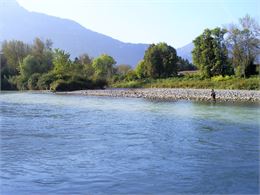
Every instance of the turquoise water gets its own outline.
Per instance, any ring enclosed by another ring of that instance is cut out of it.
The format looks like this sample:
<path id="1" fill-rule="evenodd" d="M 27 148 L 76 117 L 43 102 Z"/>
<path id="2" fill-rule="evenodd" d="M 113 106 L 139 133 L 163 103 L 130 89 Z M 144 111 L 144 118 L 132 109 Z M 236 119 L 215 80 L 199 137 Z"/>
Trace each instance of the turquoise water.
<path id="1" fill-rule="evenodd" d="M 151 101 L 142 99 L 97 97 L 92 97 L 21 92 L 6 93 L 2 92 L 0 96 L 1 114 L 1 125 L 0 194 L 177 194 L 181 193 L 218 194 L 258 194 L 259 187 L 259 106 L 255 104 L 244 104 L 202 103 L 186 101 L 166 102 Z"/>

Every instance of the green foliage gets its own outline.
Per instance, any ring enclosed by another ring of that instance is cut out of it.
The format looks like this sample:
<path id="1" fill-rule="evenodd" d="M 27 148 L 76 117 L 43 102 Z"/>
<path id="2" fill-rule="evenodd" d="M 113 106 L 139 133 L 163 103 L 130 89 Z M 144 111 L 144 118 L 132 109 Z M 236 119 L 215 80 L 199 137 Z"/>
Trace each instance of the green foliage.
<path id="1" fill-rule="evenodd" d="M 14 40 L 12 41 L 4 41 L 2 45 L 2 48 L 3 54 L 7 62 L 6 64 L 8 67 L 10 69 L 18 75 L 19 65 L 23 60 L 31 51 L 31 47 L 27 44 L 26 44 L 21 41 Z"/>
<path id="2" fill-rule="evenodd" d="M 39 79 L 41 75 L 42 74 L 37 73 L 33 73 L 35 74 L 32 74 L 28 80 L 28 84 L 26 85 L 28 85 L 28 89 L 31 90 L 35 90 L 39 89 L 37 84 Z"/>
<path id="3" fill-rule="evenodd" d="M 132 70 L 128 71 L 128 73 L 126 75 L 126 80 L 129 81 L 133 81 L 137 79 L 138 79 L 136 72 L 133 70 Z"/>
<path id="4" fill-rule="evenodd" d="M 1 55 L 1 89 L 38 90 L 66 91 L 98 88 L 102 89 L 108 86 L 117 87 L 168 87 L 201 88 L 247 89 L 259 89 L 260 77 L 254 77 L 247 79 L 236 78 L 243 76 L 249 76 L 256 73 L 255 58 L 259 51 L 259 34 L 255 34 L 259 27 L 256 22 L 253 22 L 249 16 L 240 21 L 241 27 L 235 27 L 229 32 L 227 42 L 225 42 L 224 37 L 226 30 L 218 28 L 211 30 L 207 29 L 199 36 L 194 41 L 195 47 L 193 51 L 193 61 L 200 71 L 189 71 L 196 69 L 189 61 L 177 56 L 175 49 L 165 43 L 153 44 L 146 50 L 143 59 L 138 64 L 134 70 L 128 65 L 123 65 L 115 66 L 116 62 L 111 56 L 104 54 L 94 59 L 86 54 L 77 57 L 72 61 L 69 53 L 59 49 L 52 50 L 52 42 L 49 40 L 43 41 L 36 37 L 32 45 L 28 45 L 20 41 L 5 41 L 3 45 L 3 55 Z M 228 42 L 228 48 L 232 48 L 232 59 L 228 59 L 227 46 Z M 235 72 L 237 77 L 231 76 Z M 232 62 L 233 67 L 229 66 Z M 176 71 L 180 71 L 178 75 Z"/>
<path id="5" fill-rule="evenodd" d="M 230 48 L 232 48 L 231 52 L 232 58 L 232 63 L 234 67 L 235 71 L 235 75 L 238 77 L 248 77 L 257 73 L 255 63 L 258 55 L 260 55 L 260 27 L 256 20 L 255 20 L 248 15 L 244 16 L 246 17 L 240 19 L 239 21 L 239 25 L 231 25 L 227 28 L 228 32 L 227 43 Z"/>
<path id="6" fill-rule="evenodd" d="M 94 68 L 95 74 L 95 78 L 106 79 L 111 79 L 112 77 L 113 71 L 113 67 L 116 63 L 116 61 L 110 56 L 106 54 L 103 54 L 93 60 L 92 67 Z"/>
<path id="7" fill-rule="evenodd" d="M 3 48 L 3 54 L 1 62 L 1 68 L 4 72 L 1 72 L 1 82 L 3 79 L 4 85 L 0 87 L 3 89 L 15 89 L 13 88 L 22 89 L 26 89 L 29 87 L 25 85 L 30 84 L 30 88 L 36 88 L 32 85 L 32 80 L 28 83 L 29 80 L 33 74 L 38 73 L 45 73 L 52 69 L 52 58 L 51 43 L 48 39 L 45 44 L 38 38 L 36 38 L 32 46 L 26 44 L 20 41 L 8 41 L 10 42 L 5 41 L 2 46 Z"/>
<path id="8" fill-rule="evenodd" d="M 17 88 L 9 82 L 9 79 L 16 74 L 16 71 L 11 68 L 7 65 L 7 62 L 5 56 L 4 57 L 1 53 L 0 55 L 0 59 L 1 71 L 0 70 L 1 74 L 1 90 L 14 90 Z"/>
<path id="9" fill-rule="evenodd" d="M 44 67 L 42 67 L 42 64 L 40 64 L 39 60 L 35 57 L 31 55 L 27 55 L 29 56 L 25 57 L 23 61 L 20 65 L 20 69 L 21 75 L 22 75 L 26 78 L 29 78 L 32 74 L 36 73 L 40 73 L 44 72 Z"/>
<path id="10" fill-rule="evenodd" d="M 66 53 L 64 50 L 56 49 L 55 48 L 53 56 L 54 72 L 58 75 L 62 75 L 64 73 L 70 72 L 72 68 L 72 63 L 70 59 L 70 54 Z"/>
<path id="11" fill-rule="evenodd" d="M 154 44 L 150 45 L 148 49 L 146 51 L 144 57 L 144 64 L 141 63 L 140 68 L 144 68 L 144 74 L 146 77 L 155 78 L 165 78 L 171 76 L 176 76 L 177 74 L 177 56 L 176 51 L 173 47 L 169 46 L 165 43 L 160 43 L 156 45 Z M 139 73 L 139 77 L 140 75 L 140 71 Z"/>
<path id="12" fill-rule="evenodd" d="M 27 78 L 22 75 L 17 75 L 19 76 L 14 76 L 9 78 L 8 81 L 11 85 L 16 86 L 17 89 L 20 90 L 27 90 L 28 88 L 28 78 Z"/>
<path id="13" fill-rule="evenodd" d="M 15 90 L 17 89 L 15 84 L 11 83 L 10 81 L 12 77 L 9 77 L 5 75 L 1 75 L 1 90 Z"/>
<path id="14" fill-rule="evenodd" d="M 104 89 L 106 86 L 107 88 L 108 82 L 109 81 L 102 79 L 96 79 L 92 80 L 93 82 L 93 88 L 98 89 Z"/>
<path id="15" fill-rule="evenodd" d="M 226 32 L 224 29 L 216 28 L 212 30 L 206 29 L 205 28 L 204 32 L 193 41 L 195 47 L 194 48 L 192 52 L 193 59 L 193 63 L 197 66 L 200 71 L 202 76 L 206 77 L 210 77 L 218 75 L 225 75 L 229 73 L 228 71 L 230 70 L 228 60 L 228 52 L 224 42 L 224 36 Z"/>
<path id="16" fill-rule="evenodd" d="M 112 87 L 127 88 L 195 88 L 208 89 L 212 88 L 217 89 L 230 89 L 259 90 L 260 88 L 260 77 L 254 77 L 246 79 L 230 77 L 231 76 L 219 77 L 213 77 L 210 79 L 201 79 L 200 77 L 196 76 L 190 78 L 185 76 L 186 77 L 179 78 L 155 79 L 143 80 L 145 79 L 126 82 L 121 82 L 113 84 Z"/>
<path id="17" fill-rule="evenodd" d="M 185 71 L 192 70 L 196 70 L 196 67 L 186 59 L 181 58 L 183 57 L 178 56 L 177 69 L 179 71 Z"/>
<path id="18" fill-rule="evenodd" d="M 80 63 L 85 65 L 88 64 L 92 64 L 93 59 L 87 54 L 84 54 L 80 55 L 78 60 L 79 60 Z"/>
<path id="19" fill-rule="evenodd" d="M 38 89 L 43 90 L 50 90 L 50 86 L 51 84 L 52 83 L 57 79 L 55 73 L 53 72 L 47 72 L 49 73 L 43 74 L 41 75 L 38 80 L 37 85 Z"/>
<path id="20" fill-rule="evenodd" d="M 131 66 L 123 64 L 116 66 L 115 69 L 115 74 L 117 74 L 124 77 L 126 75 L 127 75 L 128 72 L 132 69 Z"/>
<path id="21" fill-rule="evenodd" d="M 83 70 L 86 78 L 91 78 L 92 79 L 94 77 L 95 71 L 92 65 L 93 64 L 84 64 L 84 66 Z"/>
<path id="22" fill-rule="evenodd" d="M 141 60 L 136 67 L 135 71 L 138 78 L 141 79 L 142 79 L 148 76 L 147 69 L 145 65 L 145 64 L 144 60 Z"/>
<path id="23" fill-rule="evenodd" d="M 73 77 L 75 78 L 71 78 L 68 80 L 64 80 L 60 79 L 55 81 L 52 83 L 51 82 L 50 89 L 53 91 L 67 91 L 80 90 L 89 89 L 100 88 L 104 88 L 104 86 L 106 83 L 106 81 L 102 80 L 89 80 L 81 78 L 79 78 Z"/>
<path id="24" fill-rule="evenodd" d="M 230 76 L 226 75 L 227 76 L 218 75 L 220 76 L 215 76 L 211 78 L 211 80 L 217 82 L 222 81 L 226 81 L 231 79 L 234 77 Z"/>
<path id="25" fill-rule="evenodd" d="M 92 63 L 93 59 L 87 54 L 83 54 L 79 56 L 78 63 L 81 65 L 79 66 L 78 67 L 78 72 L 81 72 L 82 75 L 82 71 L 83 69 L 83 73 L 86 78 L 92 78 L 94 74 L 95 71 L 93 67 L 92 68 Z"/>
<path id="26" fill-rule="evenodd" d="M 149 80 L 145 79 L 141 79 L 143 80 L 128 81 L 115 83 L 111 86 L 114 88 L 142 88 L 147 85 L 148 82 L 147 81 Z"/>

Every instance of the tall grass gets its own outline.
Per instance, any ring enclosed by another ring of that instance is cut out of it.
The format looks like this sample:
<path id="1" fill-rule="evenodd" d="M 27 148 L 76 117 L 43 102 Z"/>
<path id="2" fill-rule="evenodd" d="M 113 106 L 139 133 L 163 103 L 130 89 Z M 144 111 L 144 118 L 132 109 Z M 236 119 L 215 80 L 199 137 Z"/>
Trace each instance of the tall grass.
<path id="1" fill-rule="evenodd" d="M 111 85 L 111 87 L 118 88 L 199 88 L 203 89 L 207 88 L 222 89 L 230 89 L 259 90 L 260 88 L 260 77 L 256 76 L 244 79 L 245 78 L 236 78 L 232 76 L 228 76 L 224 77 L 221 76 L 213 77 L 210 79 L 203 79 L 197 76 L 186 76 L 177 78 L 157 79 L 153 79 L 139 80 L 127 82 L 118 82 Z"/>

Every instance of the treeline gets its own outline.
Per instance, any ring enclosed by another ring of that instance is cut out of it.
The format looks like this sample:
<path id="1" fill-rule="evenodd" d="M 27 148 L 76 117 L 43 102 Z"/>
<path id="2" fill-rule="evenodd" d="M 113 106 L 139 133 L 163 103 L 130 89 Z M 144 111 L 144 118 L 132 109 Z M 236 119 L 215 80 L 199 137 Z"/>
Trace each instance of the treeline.
<path id="1" fill-rule="evenodd" d="M 86 53 L 73 60 L 70 59 L 70 55 L 64 51 L 59 49 L 52 49 L 52 42 L 49 40 L 43 41 L 36 37 L 33 44 L 29 45 L 20 41 L 5 41 L 2 45 L 2 50 L 3 54 L 1 60 L 1 89 L 4 90 L 16 89 L 21 90 L 48 90 L 50 89 L 55 91 L 66 90 L 76 90 L 85 89 L 102 88 L 107 85 L 107 81 L 112 75 L 113 66 L 116 64 L 115 60 L 111 57 L 107 55 L 102 55 L 95 59 L 90 58 Z"/>
<path id="2" fill-rule="evenodd" d="M 20 41 L 6 41 L 2 44 L 1 67 L 1 90 L 28 90 L 48 90 L 59 91 L 101 88 L 118 83 L 147 80 L 152 79 L 162 79 L 166 78 L 183 77 L 177 72 L 185 70 L 191 70 L 198 69 L 200 79 L 206 79 L 217 76 L 233 75 L 238 78 L 243 77 L 249 77 L 259 72 L 259 60 L 260 42 L 259 38 L 260 34 L 260 30 L 259 26 L 255 20 L 248 15 L 239 20 L 239 25 L 231 25 L 226 28 L 205 29 L 204 32 L 193 41 L 195 47 L 192 52 L 194 65 L 178 56 L 175 49 L 165 43 L 151 44 L 145 52 L 143 59 L 137 65 L 134 70 L 128 65 L 120 65 L 116 66 L 116 61 L 109 55 L 103 54 L 94 59 L 87 54 L 83 54 L 71 61 L 69 53 L 59 49 L 53 49 L 51 40 L 44 41 L 36 38 L 31 46 Z"/>
<path id="3" fill-rule="evenodd" d="M 237 77 L 242 77 L 246 78 L 256 74 L 259 72 L 260 56 L 260 28 L 258 23 L 252 18 L 248 14 L 243 18 L 239 19 L 239 24 L 232 24 L 225 28 L 205 29 L 204 32 L 193 41 L 195 47 L 192 52 L 193 58 L 193 62 L 198 68 L 202 76 L 207 78 L 220 75 L 234 75 Z"/>
<path id="4" fill-rule="evenodd" d="M 177 70 L 184 70 L 195 67 L 187 61 L 177 56 L 175 49 L 164 43 L 150 46 L 145 55 L 144 60 L 140 62 L 135 71 L 128 65 L 121 65 L 115 66 L 116 62 L 110 55 L 103 54 L 96 58 L 93 58 L 86 54 L 81 55 L 73 60 L 71 60 L 69 53 L 59 49 L 52 49 L 52 41 L 48 40 L 44 41 L 36 38 L 31 46 L 21 41 L 14 40 L 12 41 L 6 41 L 2 44 L 1 69 L 1 90 L 51 90 L 55 91 L 103 88 L 114 82 L 123 81 L 127 81 L 144 78 L 145 77 L 160 77 L 177 76 Z"/>
<path id="5" fill-rule="evenodd" d="M 259 74 L 260 58 L 260 28 L 256 20 L 247 15 L 245 17 L 240 19 L 238 24 L 232 24 L 224 28 L 207 29 L 193 41 L 194 45 L 194 48 L 192 52 L 193 62 L 195 67 L 186 60 L 184 60 L 177 56 L 176 51 L 174 48 L 164 43 L 152 44 L 145 52 L 143 59 L 138 64 L 134 70 L 129 70 L 125 81 L 141 81 L 139 83 L 145 83 L 151 79 L 157 79 L 177 77 L 182 77 L 182 75 L 177 72 L 184 70 L 194 70 L 197 68 L 199 71 L 195 77 L 200 79 L 205 80 L 215 77 L 219 80 L 224 80 L 228 78 L 247 78 L 253 75 Z M 120 80 L 118 84 L 112 86 L 120 86 Z"/>

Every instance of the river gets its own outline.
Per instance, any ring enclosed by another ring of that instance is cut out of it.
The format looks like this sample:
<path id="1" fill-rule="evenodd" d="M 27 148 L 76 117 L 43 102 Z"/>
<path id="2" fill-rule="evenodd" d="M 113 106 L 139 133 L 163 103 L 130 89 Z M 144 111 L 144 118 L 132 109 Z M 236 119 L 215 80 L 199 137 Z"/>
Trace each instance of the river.
<path id="1" fill-rule="evenodd" d="M 218 194 L 257 194 L 259 190 L 259 119 L 260 113 L 258 104 L 218 103 L 212 103 L 185 101 L 164 102 L 130 98 L 92 97 L 69 95 L 57 95 L 49 93 L 23 92 L 1 92 L 0 96 L 1 114 L 0 155 L 0 194 L 128 194 L 177 194 L 181 193 Z"/>

